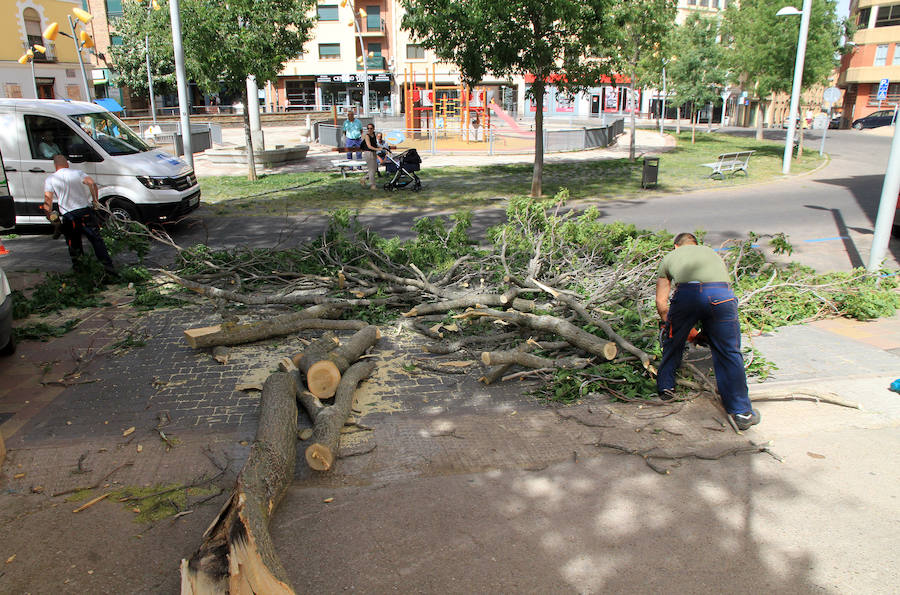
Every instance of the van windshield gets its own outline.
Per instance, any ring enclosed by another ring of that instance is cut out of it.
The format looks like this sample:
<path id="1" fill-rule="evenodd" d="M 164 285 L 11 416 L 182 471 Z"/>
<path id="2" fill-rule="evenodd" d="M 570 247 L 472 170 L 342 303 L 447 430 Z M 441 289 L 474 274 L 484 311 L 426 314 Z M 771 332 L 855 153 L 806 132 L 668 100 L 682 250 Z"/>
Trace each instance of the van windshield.
<path id="1" fill-rule="evenodd" d="M 125 124 L 111 113 L 107 112 L 90 113 L 73 115 L 69 117 L 100 145 L 109 155 L 114 156 L 133 154 L 150 150 L 149 146 L 142 140 Z"/>

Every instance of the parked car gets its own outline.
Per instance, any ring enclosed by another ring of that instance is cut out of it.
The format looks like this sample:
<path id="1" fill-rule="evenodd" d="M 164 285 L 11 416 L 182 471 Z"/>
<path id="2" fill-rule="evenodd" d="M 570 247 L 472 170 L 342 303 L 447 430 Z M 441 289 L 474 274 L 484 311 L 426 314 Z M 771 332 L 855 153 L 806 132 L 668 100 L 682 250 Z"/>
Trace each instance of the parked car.
<path id="1" fill-rule="evenodd" d="M 99 184 L 99 199 L 117 218 L 150 221 L 173 221 L 199 207 L 200 189 L 194 172 L 183 160 L 150 147 L 120 119 L 100 105 L 85 102 L 56 100 L 0 99 L 0 142 L 10 189 L 15 202 L 16 224 L 49 224 L 42 211 L 44 180 L 55 170 L 51 158 L 58 153 L 64 153 L 72 167 L 86 172 Z"/>
<path id="2" fill-rule="evenodd" d="M 789 126 L 789 118 L 785 118 L 782 123 L 782 128 L 786 130 Z M 799 128 L 800 124 L 801 124 L 802 120 L 803 119 L 799 118 L 795 121 L 795 128 Z"/>
<path id="3" fill-rule="evenodd" d="M 891 125 L 893 122 L 894 110 L 880 110 L 856 120 L 852 124 L 852 128 L 859 130 L 869 128 L 874 128 Z"/>
<path id="4" fill-rule="evenodd" d="M 11 290 L 6 276 L 2 268 L 0 268 L 0 355 L 6 356 L 11 355 L 15 352 L 15 343 L 13 335 L 12 324 L 13 310 L 12 303 Z"/>
<path id="5" fill-rule="evenodd" d="M 838 115 L 833 117 L 829 122 L 828 129 L 840 129 L 841 126 L 842 116 Z"/>

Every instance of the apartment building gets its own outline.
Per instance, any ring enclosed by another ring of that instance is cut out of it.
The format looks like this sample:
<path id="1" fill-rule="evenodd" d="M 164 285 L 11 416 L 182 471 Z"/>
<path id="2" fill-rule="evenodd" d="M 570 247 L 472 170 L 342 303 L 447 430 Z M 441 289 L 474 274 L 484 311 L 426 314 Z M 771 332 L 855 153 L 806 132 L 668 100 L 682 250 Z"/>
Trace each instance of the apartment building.
<path id="1" fill-rule="evenodd" d="M 77 60 L 74 42 L 61 35 L 53 43 L 43 37 L 43 31 L 52 22 L 59 23 L 61 31 L 68 31 L 67 18 L 73 7 L 82 7 L 82 0 L 7 0 L 7 18 L 0 20 L 0 95 L 9 98 L 30 98 L 87 100 L 82 72 Z M 34 52 L 33 63 L 20 64 L 18 60 L 27 50 L 36 45 L 46 47 L 46 53 Z M 91 81 L 88 77 L 88 89 Z"/>
<path id="2" fill-rule="evenodd" d="M 852 40 L 853 52 L 843 57 L 837 83 L 845 92 L 843 100 L 843 125 L 847 125 L 854 120 L 868 115 L 880 109 L 893 108 L 900 102 L 900 2 L 889 3 L 882 0 L 851 0 L 850 16 L 856 23 L 858 28 Z M 878 89 L 883 79 L 888 81 L 887 95 L 883 100 L 878 100 Z"/>

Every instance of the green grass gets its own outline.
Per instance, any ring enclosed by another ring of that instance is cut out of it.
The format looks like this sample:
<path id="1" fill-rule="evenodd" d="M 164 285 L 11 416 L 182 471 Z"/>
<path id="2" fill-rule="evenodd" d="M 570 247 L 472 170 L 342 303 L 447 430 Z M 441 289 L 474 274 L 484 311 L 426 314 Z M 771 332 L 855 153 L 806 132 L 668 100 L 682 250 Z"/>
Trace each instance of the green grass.
<path id="1" fill-rule="evenodd" d="M 409 208 L 456 209 L 475 209 L 530 192 L 532 163 L 471 167 L 424 168 L 421 175 L 425 187 L 417 194 L 406 190 L 391 193 L 380 189 L 372 192 L 360 185 L 358 175 L 343 180 L 338 173 L 316 172 L 264 175 L 256 182 L 248 182 L 244 176 L 223 176 L 202 178 L 203 200 L 219 215 L 277 215 L 342 208 L 384 210 Z M 692 145 L 689 130 L 676 136 L 677 148 L 661 155 L 658 187 L 647 190 L 640 189 L 641 160 L 632 163 L 625 159 L 544 163 L 543 194 L 550 196 L 562 188 L 568 188 L 572 200 L 602 200 L 645 197 L 655 194 L 683 192 L 708 188 L 723 188 L 768 181 L 781 176 L 782 143 L 698 131 Z M 717 154 L 741 150 L 756 150 L 750 161 L 750 174 L 714 180 L 708 178 L 709 170 L 699 164 L 715 161 Z M 812 170 L 822 162 L 816 151 L 806 150 L 802 159 L 793 162 L 792 171 L 797 174 Z M 252 195 L 296 186 L 301 188 L 259 196 Z"/>

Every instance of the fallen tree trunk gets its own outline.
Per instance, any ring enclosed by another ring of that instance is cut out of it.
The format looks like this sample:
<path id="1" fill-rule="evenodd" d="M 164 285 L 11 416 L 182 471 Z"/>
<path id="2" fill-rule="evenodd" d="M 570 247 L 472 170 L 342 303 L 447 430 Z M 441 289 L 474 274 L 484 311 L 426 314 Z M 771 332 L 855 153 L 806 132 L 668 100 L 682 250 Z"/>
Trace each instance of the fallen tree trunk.
<path id="1" fill-rule="evenodd" d="M 340 341 L 333 332 L 326 332 L 320 337 L 309 344 L 304 351 L 296 353 L 291 359 L 295 367 L 299 370 L 299 364 L 304 355 L 310 352 L 315 351 L 321 354 L 324 354 L 336 348 L 340 345 Z M 304 384 L 298 380 L 298 387 Z M 364 327 L 369 325 L 364 325 Z"/>
<path id="2" fill-rule="evenodd" d="M 506 294 L 475 294 L 469 296 L 418 305 L 402 315 L 406 317 L 418 316 L 446 312 L 450 310 L 463 310 L 467 308 L 498 307 L 509 306 L 519 311 L 526 312 L 533 312 L 536 307 L 535 301 L 515 297 L 511 298 Z"/>
<path id="3" fill-rule="evenodd" d="M 553 288 L 543 284 L 532 278 L 526 280 L 536 287 L 548 293 L 558 301 L 573 309 L 581 318 L 590 324 L 596 325 L 605 333 L 608 338 L 616 343 L 620 347 L 638 357 L 645 369 L 650 368 L 650 356 L 645 352 L 634 345 L 616 332 L 611 325 L 601 318 L 592 314 L 573 297 L 559 291 Z"/>
<path id="4" fill-rule="evenodd" d="M 297 411 L 294 380 L 289 374 L 277 372 L 269 376 L 264 385 L 261 398 L 259 426 L 249 456 L 238 477 L 231 496 L 205 533 L 202 544 L 189 560 L 181 560 L 181 594 L 211 594 L 215 593 L 248 594 L 293 594 L 287 575 L 275 551 L 268 529 L 272 514 L 293 477 L 296 453 Z"/>
<path id="5" fill-rule="evenodd" d="M 324 353 L 317 349 L 308 349 L 300 359 L 297 366 L 304 375 L 307 388 L 312 394 L 321 399 L 329 398 L 333 396 L 340 382 L 342 373 L 368 349 L 375 344 L 380 337 L 380 333 L 376 326 L 367 326 L 353 335 L 343 344 L 330 352 Z"/>
<path id="6" fill-rule="evenodd" d="M 507 351 L 482 352 L 481 357 L 482 362 L 487 366 L 496 365 L 516 364 L 524 367 L 537 369 L 556 368 L 576 369 L 585 367 L 590 363 L 591 359 L 573 356 L 554 359 L 545 358 L 521 351 Z"/>
<path id="7" fill-rule="evenodd" d="M 349 367 L 341 379 L 335 395 L 334 404 L 321 410 L 316 416 L 314 430 L 310 445 L 305 452 L 305 458 L 312 469 L 319 471 L 329 471 L 337 454 L 340 438 L 340 432 L 349 416 L 354 400 L 354 393 L 359 382 L 368 377 L 375 368 L 375 361 L 363 361 L 356 363 Z"/>
<path id="8" fill-rule="evenodd" d="M 340 315 L 342 308 L 331 305 L 317 305 L 302 310 L 249 323 L 231 323 L 188 329 L 183 332 L 190 347 L 197 349 L 226 345 L 238 345 L 310 329 L 341 330 L 357 330 L 366 326 L 362 321 L 333 320 L 328 318 Z"/>
<path id="9" fill-rule="evenodd" d="M 515 347 L 516 352 L 527 352 L 533 349 L 541 349 L 550 351 L 560 349 L 571 345 L 567 341 L 559 342 L 551 342 L 539 343 L 533 340 L 529 340 Z M 501 378 L 506 374 L 513 365 L 512 363 L 506 363 L 495 366 L 486 372 L 479 380 L 485 384 L 489 385 Z"/>
<path id="10" fill-rule="evenodd" d="M 565 320 L 554 316 L 544 315 L 536 315 L 509 310 L 503 311 L 488 309 L 469 310 L 462 316 L 469 317 L 490 317 L 558 335 L 574 346 L 596 355 L 603 357 L 607 360 L 612 360 L 619 350 L 614 342 L 604 340 L 588 332 Z"/>
<path id="11" fill-rule="evenodd" d="M 382 302 L 365 299 L 351 299 L 331 297 L 318 293 L 313 294 L 307 293 L 271 294 L 243 294 L 229 290 L 225 290 L 186 279 L 165 270 L 161 271 L 176 283 L 190 290 L 213 299 L 220 299 L 250 305 L 304 305 L 309 304 L 324 305 L 331 304 L 347 306 L 364 306 Z"/>

